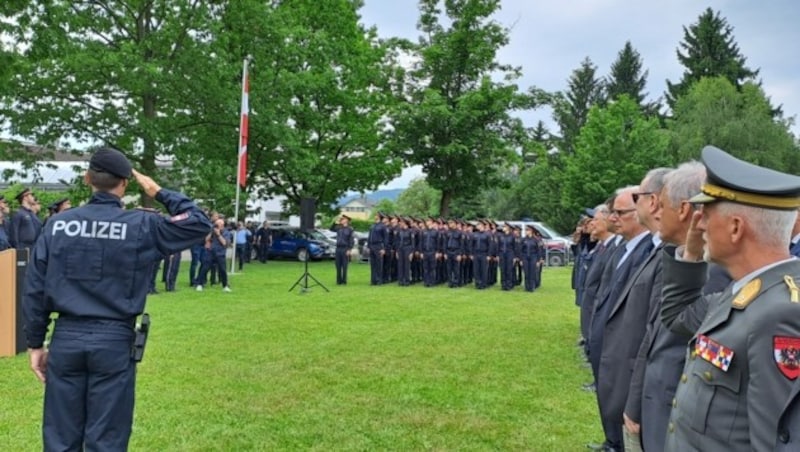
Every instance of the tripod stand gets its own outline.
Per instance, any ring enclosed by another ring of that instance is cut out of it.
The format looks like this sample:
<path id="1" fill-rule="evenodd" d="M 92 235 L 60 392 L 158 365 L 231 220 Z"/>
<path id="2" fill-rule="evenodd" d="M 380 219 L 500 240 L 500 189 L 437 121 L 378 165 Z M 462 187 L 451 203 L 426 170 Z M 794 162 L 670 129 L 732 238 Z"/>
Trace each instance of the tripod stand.
<path id="1" fill-rule="evenodd" d="M 288 291 L 291 292 L 300 284 L 300 292 L 303 293 L 307 292 L 309 289 L 315 285 L 322 287 L 326 292 L 330 291 L 318 280 L 314 276 L 309 273 L 308 268 L 308 262 L 310 259 L 310 257 L 306 257 L 304 264 L 304 273 L 300 277 L 293 285 Z M 313 280 L 316 284 L 309 286 L 309 278 Z"/>

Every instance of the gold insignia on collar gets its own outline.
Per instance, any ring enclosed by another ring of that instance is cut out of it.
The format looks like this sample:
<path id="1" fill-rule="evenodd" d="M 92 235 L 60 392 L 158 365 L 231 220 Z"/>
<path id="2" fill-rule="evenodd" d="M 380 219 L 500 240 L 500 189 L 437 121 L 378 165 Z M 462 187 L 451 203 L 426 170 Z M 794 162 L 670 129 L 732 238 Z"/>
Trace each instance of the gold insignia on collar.
<path id="1" fill-rule="evenodd" d="M 800 303 L 800 288 L 796 284 L 792 276 L 788 275 L 784 275 L 784 280 L 789 288 L 791 295 L 791 302 L 796 303 Z"/>
<path id="2" fill-rule="evenodd" d="M 741 310 L 745 309 L 756 297 L 760 291 L 761 287 L 761 279 L 756 278 L 745 285 L 737 294 L 732 303 L 733 308 Z"/>

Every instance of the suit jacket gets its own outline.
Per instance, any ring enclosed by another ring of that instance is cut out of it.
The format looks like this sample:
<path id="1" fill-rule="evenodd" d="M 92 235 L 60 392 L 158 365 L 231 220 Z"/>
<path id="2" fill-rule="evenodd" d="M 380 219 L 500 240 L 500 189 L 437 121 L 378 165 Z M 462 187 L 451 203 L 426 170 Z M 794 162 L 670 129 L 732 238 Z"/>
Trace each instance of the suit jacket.
<path id="1" fill-rule="evenodd" d="M 629 279 L 610 311 L 605 327 L 597 386 L 597 392 L 601 417 L 610 421 L 622 423 L 624 410 L 627 399 L 636 358 L 647 328 L 649 314 L 653 305 L 657 304 L 661 295 L 661 260 L 658 255 L 661 245 L 652 251 L 652 237 L 648 236 L 649 247 L 645 246 L 641 249 L 650 251 Z"/>
<path id="2" fill-rule="evenodd" d="M 684 364 L 687 343 L 691 336 L 673 333 L 663 324 L 660 317 L 661 303 L 661 294 L 658 295 L 658 303 L 653 304 L 648 315 L 648 326 L 637 356 L 625 410 L 625 414 L 640 425 L 640 438 L 643 449 L 649 452 L 660 452 L 664 450 L 664 443 L 675 392 Z M 703 288 L 704 295 L 722 291 L 731 281 L 730 276 L 719 266 L 711 265 L 708 272 L 709 276 Z M 657 259 L 662 260 L 660 254 Z"/>
<path id="3" fill-rule="evenodd" d="M 669 423 L 665 451 L 728 451 L 773 450 L 776 446 L 779 418 L 793 387 L 793 346 L 800 342 L 800 303 L 792 302 L 790 289 L 785 276 L 800 282 L 800 261 L 794 260 L 781 263 L 759 274 L 745 287 L 733 294 L 733 283 L 718 295 L 709 296 L 708 314 L 690 343 L 683 372 L 680 378 Z M 705 263 L 678 262 L 668 254 L 664 254 L 664 283 L 662 312 L 672 312 L 703 297 L 701 291 L 706 278 Z M 734 300 L 750 300 L 734 307 Z M 730 363 L 724 370 L 721 361 Z"/>
<path id="4" fill-rule="evenodd" d="M 627 258 L 617 269 L 617 264 L 627 249 L 622 245 L 618 246 L 614 256 L 609 264 L 612 269 L 611 275 L 604 274 L 604 278 L 609 277 L 612 283 L 602 297 L 597 299 L 590 327 L 590 347 L 589 354 L 595 378 L 598 378 L 603 346 L 605 326 L 611 311 L 627 283 L 630 277 L 646 257 L 652 245 L 651 237 L 648 233 L 635 247 Z"/>
<path id="5" fill-rule="evenodd" d="M 580 314 L 580 323 L 581 333 L 584 338 L 589 338 L 589 326 L 594 308 L 596 298 L 601 284 L 604 271 L 607 264 L 611 259 L 616 249 L 616 242 L 613 238 L 607 247 L 602 247 L 602 244 L 598 244 L 582 263 L 585 267 L 585 275 L 580 304 L 581 309 Z"/>

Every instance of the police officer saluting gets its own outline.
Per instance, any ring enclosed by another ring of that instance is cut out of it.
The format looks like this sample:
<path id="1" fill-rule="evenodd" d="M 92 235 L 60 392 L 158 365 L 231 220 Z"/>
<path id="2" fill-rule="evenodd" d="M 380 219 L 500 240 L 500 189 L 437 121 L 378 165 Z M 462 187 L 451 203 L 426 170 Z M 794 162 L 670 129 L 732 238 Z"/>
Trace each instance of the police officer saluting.
<path id="1" fill-rule="evenodd" d="M 23 302 L 25 329 L 31 368 L 38 379 L 45 384 L 43 434 L 44 450 L 96 450 L 119 451 L 127 449 L 133 417 L 136 355 L 134 322 L 144 309 L 152 263 L 164 255 L 169 255 L 190 247 L 209 233 L 211 225 L 204 213 L 185 195 L 162 188 L 149 177 L 136 172 L 122 152 L 102 147 L 93 154 L 84 181 L 92 187 L 93 195 L 86 205 L 63 212 L 49 221 L 34 248 L 26 279 Z M 171 218 L 140 210 L 125 210 L 121 201 L 131 177 L 135 177 L 145 193 L 164 205 Z M 48 351 L 43 348 L 51 313 L 59 313 Z"/>
<path id="2" fill-rule="evenodd" d="M 25 251 L 30 253 L 41 231 L 42 223 L 34 211 L 36 202 L 35 196 L 29 188 L 25 188 L 15 197 L 20 204 L 20 208 L 16 211 L 11 220 L 11 227 L 9 231 L 10 242 L 16 249 Z"/>
<path id="3" fill-rule="evenodd" d="M 340 218 L 340 226 L 337 231 L 335 259 L 337 285 L 346 285 L 347 281 L 347 269 L 349 262 L 352 249 L 354 245 L 354 239 L 353 230 L 350 226 L 350 217 L 343 215 Z"/>

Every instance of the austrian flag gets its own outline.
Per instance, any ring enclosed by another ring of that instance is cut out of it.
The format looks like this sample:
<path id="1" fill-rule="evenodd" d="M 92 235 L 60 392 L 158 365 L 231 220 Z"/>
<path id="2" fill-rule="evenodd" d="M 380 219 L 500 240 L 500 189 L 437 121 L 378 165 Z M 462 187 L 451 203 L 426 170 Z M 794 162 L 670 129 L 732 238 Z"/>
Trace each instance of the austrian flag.
<path id="1" fill-rule="evenodd" d="M 249 106 L 249 85 L 248 60 L 245 59 L 243 68 L 242 91 L 241 109 L 240 132 L 238 159 L 238 171 L 237 178 L 239 186 L 246 187 L 247 167 L 247 156 L 248 134 L 249 120 L 248 122 Z"/>

